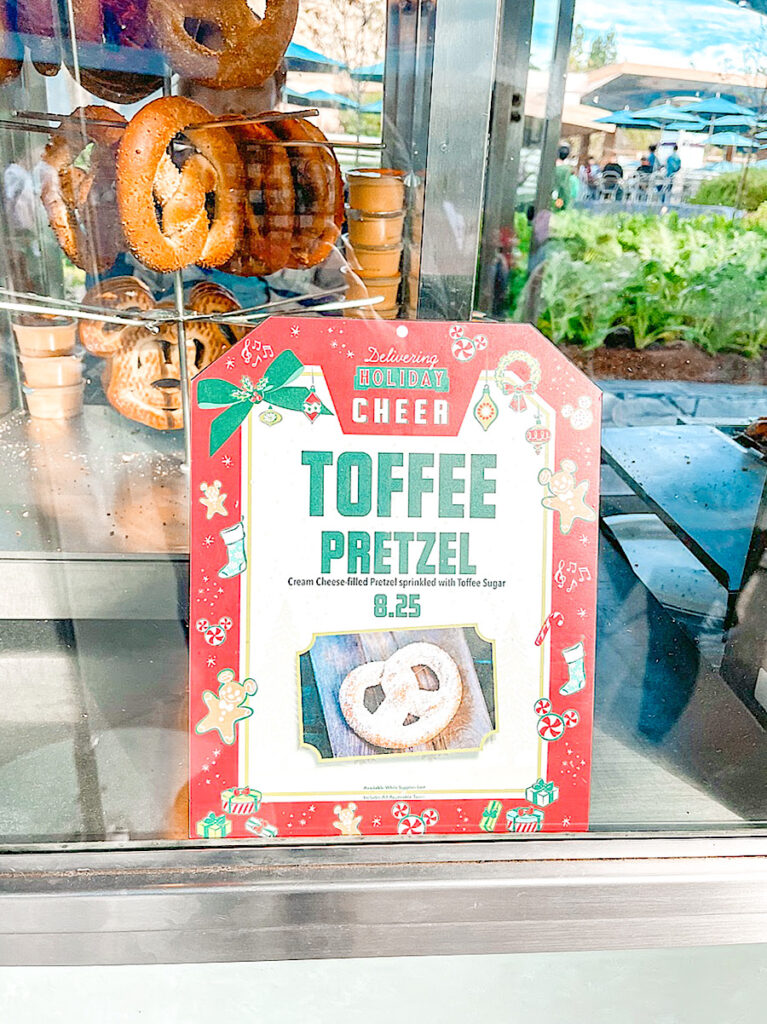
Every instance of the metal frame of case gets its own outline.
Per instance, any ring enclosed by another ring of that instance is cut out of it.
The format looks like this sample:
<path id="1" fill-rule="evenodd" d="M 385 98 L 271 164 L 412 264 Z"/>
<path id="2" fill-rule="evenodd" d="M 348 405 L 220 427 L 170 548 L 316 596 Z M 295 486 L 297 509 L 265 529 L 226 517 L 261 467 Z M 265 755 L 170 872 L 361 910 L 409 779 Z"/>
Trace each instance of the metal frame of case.
<path id="1" fill-rule="evenodd" d="M 390 842 L 240 845 L 138 843 L 7 848 L 0 856 L 0 963 L 9 965 L 177 962 L 508 952 L 767 942 L 767 838 L 745 833 L 735 836 L 590 837 L 515 841 Z M 534 0 L 415 0 L 390 2 L 384 121 L 385 160 L 396 164 L 401 147 L 427 168 L 423 207 L 423 247 L 417 304 L 419 316 L 462 319 L 471 315 L 477 290 L 486 306 L 498 234 L 514 213 L 514 163 L 519 152 Z M 117 585 L 112 617 L 146 615 L 142 595 L 155 593 L 153 573 L 171 573 L 182 592 L 185 560 L 182 553 L 157 557 L 7 557 L 3 561 L 17 583 L 0 608 L 4 618 L 104 616 L 93 600 L 94 579 L 106 571 Z M 573 2 L 561 0 L 553 67 L 564 71 Z M 543 159 L 556 147 L 562 96 L 554 73 Z M 174 605 L 165 617 L 186 614 Z"/>

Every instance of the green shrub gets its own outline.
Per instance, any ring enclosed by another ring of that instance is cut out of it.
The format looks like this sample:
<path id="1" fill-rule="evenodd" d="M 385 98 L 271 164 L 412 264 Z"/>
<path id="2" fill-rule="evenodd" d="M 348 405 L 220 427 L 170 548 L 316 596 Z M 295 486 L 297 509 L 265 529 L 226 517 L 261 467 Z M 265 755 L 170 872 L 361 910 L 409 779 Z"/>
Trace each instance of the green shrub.
<path id="1" fill-rule="evenodd" d="M 740 193 L 743 171 L 722 174 L 713 179 L 703 182 L 691 202 L 700 205 L 727 206 L 755 212 L 762 203 L 767 202 L 767 169 L 748 169 L 741 195 Z"/>

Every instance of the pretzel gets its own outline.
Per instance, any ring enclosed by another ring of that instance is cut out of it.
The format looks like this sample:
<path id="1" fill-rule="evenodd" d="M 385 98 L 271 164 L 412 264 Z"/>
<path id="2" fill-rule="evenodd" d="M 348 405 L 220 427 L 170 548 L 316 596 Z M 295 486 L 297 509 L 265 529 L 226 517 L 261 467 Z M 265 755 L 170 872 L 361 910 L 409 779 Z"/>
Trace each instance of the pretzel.
<path id="1" fill-rule="evenodd" d="M 0 85 L 17 78 L 22 67 L 23 57 L 23 49 L 20 45 L 13 29 L 6 4 L 0 2 L 0 55 Z"/>
<path id="2" fill-rule="evenodd" d="M 164 53 L 172 67 L 182 75 L 209 87 L 223 89 L 260 86 L 276 71 L 291 40 L 298 16 L 298 0 L 267 0 L 263 18 L 257 18 L 244 0 L 148 0 L 147 13 L 157 44 Z"/>
<path id="3" fill-rule="evenodd" d="M 108 310 L 121 311 L 141 310 L 147 311 L 154 307 L 154 298 L 147 286 L 136 277 L 128 276 L 119 276 L 102 281 L 87 292 L 82 300 L 85 305 L 104 307 Z M 96 356 L 104 358 L 113 355 L 120 342 L 123 331 L 129 326 L 95 321 L 80 321 L 79 332 L 81 342 L 88 352 Z"/>
<path id="4" fill-rule="evenodd" d="M 277 136 L 265 125 L 253 123 L 229 129 L 245 163 L 245 218 L 242 242 L 234 256 L 224 268 L 229 273 L 245 276 L 268 275 L 284 268 L 290 259 L 294 218 L 295 195 L 289 159 L 284 149 L 278 145 L 259 145 L 260 142 L 277 143 Z"/>
<path id="5" fill-rule="evenodd" d="M 53 76 L 58 73 L 61 63 L 60 31 L 57 0 L 17 0 L 17 24 L 18 32 L 25 35 L 32 59 L 33 65 L 40 74 L 47 76 Z"/>
<path id="6" fill-rule="evenodd" d="M 462 698 L 462 683 L 457 665 L 448 653 L 430 642 L 415 642 L 400 648 L 387 661 L 366 663 L 354 669 L 346 676 L 339 690 L 339 703 L 346 722 L 360 737 L 377 747 L 399 750 L 411 748 L 430 741 L 445 729 L 457 712 Z M 427 666 L 439 678 L 438 690 L 422 690 L 413 669 L 418 666 Z M 364 704 L 365 691 L 379 685 L 385 697 L 372 713 Z"/>
<path id="7" fill-rule="evenodd" d="M 135 256 L 153 270 L 166 273 L 196 263 L 206 267 L 222 266 L 233 255 L 242 231 L 244 170 L 235 145 L 226 131 L 219 129 L 187 129 L 190 124 L 210 120 L 210 114 L 199 104 L 187 98 L 175 96 L 156 99 L 145 106 L 135 115 L 124 132 L 117 159 L 117 198 L 127 243 Z M 176 135 L 183 132 L 197 151 L 178 169 L 167 154 L 167 148 Z M 213 193 L 214 211 L 210 222 L 207 211 L 207 196 Z M 155 199 L 162 209 L 162 227 L 156 220 Z"/>
<path id="8" fill-rule="evenodd" d="M 146 20 L 146 0 L 72 0 L 72 10 L 77 32 L 77 44 L 87 44 L 80 58 L 80 81 L 88 91 L 101 98 L 117 103 L 130 103 L 138 101 L 161 87 L 163 79 L 158 75 L 139 74 L 126 71 L 111 71 L 99 66 L 83 67 L 83 56 L 87 57 L 88 49 L 94 50 L 105 42 L 117 45 L 123 49 L 147 49 L 152 44 Z M 66 62 L 71 71 L 71 61 Z"/>
<path id="9" fill-rule="evenodd" d="M 180 381 L 181 377 L 176 324 L 163 324 L 158 335 L 153 335 L 142 325 L 124 328 L 112 354 L 106 392 L 109 403 L 126 417 L 160 430 L 182 429 L 183 419 Z M 202 370 L 244 335 L 248 328 L 233 328 L 204 321 L 190 321 L 185 326 L 187 368 L 191 377 Z M 226 289 L 212 282 L 203 281 L 195 285 L 189 294 L 188 305 L 191 312 L 205 314 L 223 313 L 240 308 L 234 296 Z M 174 309 L 173 303 L 168 301 L 158 304 L 157 309 Z"/>
<path id="10" fill-rule="evenodd" d="M 115 152 L 125 120 L 119 113 L 105 106 L 87 106 L 76 110 L 62 121 L 60 128 L 54 132 L 41 160 L 49 169 L 41 187 L 41 197 L 51 226 L 63 251 L 75 265 L 91 273 L 102 272 L 111 266 L 122 246 L 122 235 L 115 202 Z M 91 142 L 90 167 L 87 171 L 75 166 L 75 161 Z M 99 119 L 115 122 L 115 128 L 90 125 L 83 119 Z"/>
<path id="11" fill-rule="evenodd" d="M 288 154 L 294 181 L 296 200 L 292 254 L 288 265 L 292 267 L 311 267 L 325 259 L 339 235 L 344 215 L 343 181 L 335 156 L 329 144 L 325 146 L 288 146 Z M 273 131 L 283 141 L 306 141 L 327 143 L 327 139 L 318 128 L 304 119 L 291 118 L 271 124 Z"/>

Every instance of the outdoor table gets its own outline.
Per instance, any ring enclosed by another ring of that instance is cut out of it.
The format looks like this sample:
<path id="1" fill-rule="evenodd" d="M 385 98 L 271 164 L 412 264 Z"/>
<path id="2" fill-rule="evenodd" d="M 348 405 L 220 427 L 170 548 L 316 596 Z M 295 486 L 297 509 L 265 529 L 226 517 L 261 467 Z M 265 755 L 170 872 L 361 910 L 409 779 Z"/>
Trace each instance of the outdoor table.
<path id="1" fill-rule="evenodd" d="M 714 427 L 706 425 L 607 428 L 603 431 L 602 448 L 604 459 L 651 511 L 659 517 L 728 591 L 728 622 L 731 618 L 735 600 L 746 578 L 755 527 L 758 521 L 767 472 L 767 464 L 753 451 L 746 449 Z"/>

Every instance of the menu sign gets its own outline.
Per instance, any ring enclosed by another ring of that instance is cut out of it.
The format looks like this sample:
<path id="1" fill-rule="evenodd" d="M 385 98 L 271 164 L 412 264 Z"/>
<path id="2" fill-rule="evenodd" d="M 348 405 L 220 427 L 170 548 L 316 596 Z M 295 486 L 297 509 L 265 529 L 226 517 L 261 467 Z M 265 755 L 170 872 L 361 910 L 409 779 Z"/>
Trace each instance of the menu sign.
<path id="1" fill-rule="evenodd" d="M 528 326 L 285 318 L 268 320 L 196 378 L 192 387 L 191 641 L 191 835 L 206 838 L 364 837 L 574 831 L 587 827 L 593 692 L 599 454 L 599 391 L 535 330 Z"/>

